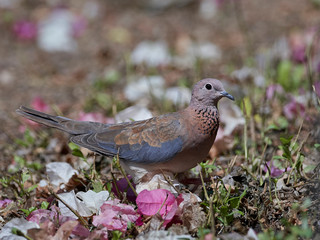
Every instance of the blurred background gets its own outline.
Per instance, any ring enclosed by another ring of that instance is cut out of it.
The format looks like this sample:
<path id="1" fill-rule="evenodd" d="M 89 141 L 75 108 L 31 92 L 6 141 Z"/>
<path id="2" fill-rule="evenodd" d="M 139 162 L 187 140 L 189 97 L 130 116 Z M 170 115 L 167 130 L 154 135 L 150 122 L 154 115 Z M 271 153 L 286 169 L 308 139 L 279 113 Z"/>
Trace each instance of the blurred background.
<path id="1" fill-rule="evenodd" d="M 217 221 L 209 228 L 216 229 L 217 233 L 234 231 L 246 234 L 249 228 L 257 232 L 270 228 L 263 239 L 295 239 L 311 236 L 310 231 L 320 232 L 319 178 L 320 160 L 320 0 L 106 0 L 0 0 L 0 200 L 19 203 L 5 220 L 21 215 L 21 210 L 33 209 L 39 199 L 34 198 L 36 184 L 47 177 L 49 163 L 69 163 L 89 180 L 84 187 L 81 176 L 79 189 L 102 189 L 111 187 L 111 179 L 115 180 L 111 168 L 111 160 L 101 156 L 94 156 L 86 150 L 68 143 L 66 134 L 41 126 L 16 115 L 15 111 L 21 104 L 54 115 L 60 115 L 74 119 L 110 123 L 144 119 L 184 108 L 189 103 L 192 85 L 203 78 L 217 78 L 221 80 L 225 88 L 237 100 L 222 99 L 219 103 L 220 125 L 216 140 L 209 153 L 207 162 L 201 164 L 202 170 L 212 181 L 212 185 L 208 183 L 208 190 L 215 196 L 214 204 Z M 49 192 L 37 188 L 37 192 L 48 198 Z M 202 205 L 204 210 L 213 204 L 208 201 Z M 195 204 L 196 213 L 187 215 L 201 217 Z M 224 181 L 217 191 L 219 177 Z M 273 238 L 276 230 L 284 231 Z M 301 221 L 298 216 L 309 216 Z M 0 217 L 0 225 L 5 221 Z"/>
<path id="2" fill-rule="evenodd" d="M 137 120 L 180 109 L 188 104 L 190 97 L 190 88 L 198 80 L 208 77 L 222 79 L 226 90 L 237 98 L 235 104 L 221 102 L 231 122 L 224 118 L 221 132 L 225 137 L 233 136 L 236 127 L 243 128 L 244 121 L 242 104 L 246 103 L 247 109 L 245 115 L 252 119 L 259 128 L 270 126 L 276 128 L 297 127 L 296 119 L 305 115 L 311 103 L 317 104 L 317 98 L 320 94 L 319 74 L 320 68 L 319 34 L 320 18 L 320 2 L 316 0 L 201 0 L 146 0 L 142 1 L 124 0 L 113 1 L 85 0 L 72 1 L 50 0 L 45 1 L 31 0 L 0 0 L 0 122 L 0 145 L 2 150 L 24 131 L 26 123 L 16 116 L 14 112 L 21 104 L 54 114 L 60 114 L 74 119 L 98 121 L 110 123 L 133 119 Z M 251 137 L 255 135 L 253 127 Z M 37 126 L 27 123 L 32 128 Z"/>

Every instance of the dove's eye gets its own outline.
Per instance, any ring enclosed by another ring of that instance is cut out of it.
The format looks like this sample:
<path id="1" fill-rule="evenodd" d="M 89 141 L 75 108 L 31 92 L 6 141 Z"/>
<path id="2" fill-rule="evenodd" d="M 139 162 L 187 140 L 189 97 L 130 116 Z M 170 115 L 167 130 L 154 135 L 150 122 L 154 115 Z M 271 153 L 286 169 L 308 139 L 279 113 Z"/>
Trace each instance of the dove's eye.
<path id="1" fill-rule="evenodd" d="M 205 87 L 207 90 L 211 90 L 212 89 L 212 85 L 208 83 L 205 85 Z"/>

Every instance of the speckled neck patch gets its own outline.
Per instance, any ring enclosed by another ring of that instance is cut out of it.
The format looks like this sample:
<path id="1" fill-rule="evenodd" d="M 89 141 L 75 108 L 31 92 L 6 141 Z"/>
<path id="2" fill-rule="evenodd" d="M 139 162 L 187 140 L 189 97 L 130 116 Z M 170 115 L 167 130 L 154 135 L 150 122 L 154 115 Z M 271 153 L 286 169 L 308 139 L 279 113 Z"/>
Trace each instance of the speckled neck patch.
<path id="1" fill-rule="evenodd" d="M 219 125 L 219 116 L 217 108 L 213 107 L 206 107 L 208 108 L 196 109 L 195 111 L 197 115 L 197 118 L 201 120 L 201 124 L 198 126 L 198 130 L 203 134 L 208 135 L 212 135 L 217 132 Z"/>

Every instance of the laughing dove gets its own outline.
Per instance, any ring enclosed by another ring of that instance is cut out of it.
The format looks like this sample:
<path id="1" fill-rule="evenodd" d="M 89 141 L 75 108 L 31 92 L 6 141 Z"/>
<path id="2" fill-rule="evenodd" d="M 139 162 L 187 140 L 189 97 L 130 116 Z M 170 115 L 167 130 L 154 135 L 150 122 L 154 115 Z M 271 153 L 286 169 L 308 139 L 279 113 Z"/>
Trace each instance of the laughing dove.
<path id="1" fill-rule="evenodd" d="M 195 84 L 192 91 L 192 95 L 190 103 L 188 107 L 180 111 L 163 115 L 140 121 L 128 122 L 117 124 L 105 124 L 96 122 L 78 121 L 59 116 L 54 116 L 21 106 L 16 112 L 24 117 L 34 121 L 66 132 L 70 134 L 70 140 L 78 145 L 89 149 L 100 154 L 113 157 L 118 155 L 121 163 L 130 174 L 134 176 L 134 169 L 141 168 L 148 172 L 159 171 L 167 171 L 173 173 L 183 172 L 195 166 L 205 159 L 215 139 L 219 126 L 219 115 L 217 105 L 219 100 L 224 96 L 234 101 L 234 97 L 225 91 L 221 82 L 215 79 L 203 79 Z"/>

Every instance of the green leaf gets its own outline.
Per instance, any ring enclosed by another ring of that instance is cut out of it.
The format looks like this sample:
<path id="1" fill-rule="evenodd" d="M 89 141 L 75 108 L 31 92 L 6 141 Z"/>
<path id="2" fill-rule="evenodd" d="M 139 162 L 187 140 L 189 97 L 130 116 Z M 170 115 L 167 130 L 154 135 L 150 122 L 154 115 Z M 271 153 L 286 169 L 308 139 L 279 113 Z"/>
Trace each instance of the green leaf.
<path id="1" fill-rule="evenodd" d="M 23 140 L 19 139 L 16 139 L 15 142 L 20 145 L 26 147 L 33 145 L 35 141 L 35 139 L 31 134 L 30 130 L 28 129 L 26 129 L 24 135 Z"/>
<path id="2" fill-rule="evenodd" d="M 112 192 L 112 183 L 111 182 L 107 182 L 106 186 L 107 190 L 109 193 Z M 101 191 L 102 191 L 102 190 L 101 189 Z"/>
<path id="3" fill-rule="evenodd" d="M 19 210 L 23 211 L 26 215 L 27 216 L 32 212 L 38 209 L 35 207 L 31 207 L 28 209 L 21 209 Z"/>
<path id="4" fill-rule="evenodd" d="M 306 208 L 308 208 L 312 205 L 312 201 L 308 198 L 305 200 L 304 201 L 302 205 L 301 204 L 301 209 L 306 210 L 308 209 Z"/>
<path id="5" fill-rule="evenodd" d="M 3 186 L 4 187 L 8 187 L 9 185 L 9 179 L 5 178 L 6 177 L 2 177 L 0 180 L 0 182 Z"/>
<path id="6" fill-rule="evenodd" d="M 243 113 L 246 113 L 246 116 L 251 116 L 252 112 L 252 105 L 251 101 L 249 97 L 244 97 L 243 101 L 242 102 L 241 106 Z"/>
<path id="7" fill-rule="evenodd" d="M 243 197 L 246 195 L 247 189 L 245 189 L 241 194 L 240 196 L 234 197 L 229 199 L 228 201 L 230 205 L 231 210 L 232 209 L 236 209 L 238 208 Z"/>
<path id="8" fill-rule="evenodd" d="M 310 173 L 318 166 L 316 165 L 308 165 L 304 167 L 304 172 L 309 173 Z"/>
<path id="9" fill-rule="evenodd" d="M 27 189 L 27 192 L 31 192 L 32 191 L 36 188 L 37 188 L 38 185 L 36 184 L 32 186 Z"/>
<path id="10" fill-rule="evenodd" d="M 12 227 L 11 232 L 13 234 L 18 235 L 18 231 L 19 232 L 21 231 L 15 227 Z"/>
<path id="11" fill-rule="evenodd" d="M 105 81 L 108 86 L 113 84 L 117 82 L 120 78 L 121 77 L 120 73 L 116 70 L 111 70 L 107 72 L 106 71 L 105 77 Z"/>
<path id="12" fill-rule="evenodd" d="M 277 125 L 278 125 L 280 129 L 285 129 L 287 128 L 289 124 L 288 120 L 284 117 L 282 117 L 280 116 L 277 120 Z"/>
<path id="13" fill-rule="evenodd" d="M 28 145 L 24 140 L 20 139 L 15 139 L 15 143 L 24 147 L 28 147 Z"/>
<path id="14" fill-rule="evenodd" d="M 290 78 L 290 74 L 292 66 L 291 62 L 288 60 L 284 60 L 286 61 L 281 61 L 279 65 L 278 64 L 277 75 L 277 79 L 279 83 L 280 84 L 281 84 L 284 89 L 289 90 L 290 90 L 292 85 L 291 84 Z"/>
<path id="15" fill-rule="evenodd" d="M 97 79 L 94 83 L 94 88 L 99 91 L 100 91 L 105 88 L 109 87 L 109 86 L 114 84 L 115 83 L 119 80 L 121 76 L 119 72 L 115 70 L 110 70 L 105 73 L 104 77 L 100 78 Z"/>
<path id="16" fill-rule="evenodd" d="M 32 163 L 28 164 L 27 163 L 27 167 L 33 169 L 37 171 L 42 169 L 43 167 L 44 166 L 39 163 L 35 162 Z"/>
<path id="17" fill-rule="evenodd" d="M 286 138 L 284 137 L 280 137 L 280 140 L 283 145 L 289 146 L 291 142 L 291 140 L 293 137 L 294 136 L 290 136 Z"/>
<path id="18" fill-rule="evenodd" d="M 122 232 L 118 231 L 112 231 L 112 240 L 119 240 L 121 238 L 122 234 Z"/>
<path id="19" fill-rule="evenodd" d="M 226 206 L 221 206 L 220 208 L 220 212 L 221 216 L 226 217 L 228 214 L 228 210 L 230 209 Z"/>
<path id="20" fill-rule="evenodd" d="M 280 130 L 280 128 L 275 124 L 273 123 L 269 125 L 266 129 L 266 131 L 273 130 Z"/>
<path id="21" fill-rule="evenodd" d="M 285 158 L 282 156 L 276 155 L 272 157 L 274 158 L 272 159 L 279 160 L 283 160 Z"/>
<path id="22" fill-rule="evenodd" d="M 231 198 L 228 200 L 230 204 L 230 206 L 233 210 L 233 208 L 238 208 L 240 202 L 240 198 L 238 197 L 233 197 L 235 198 Z"/>
<path id="23" fill-rule="evenodd" d="M 35 139 L 31 134 L 30 130 L 28 129 L 26 129 L 25 133 L 24 138 L 26 142 L 29 146 L 33 144 L 34 144 L 35 140 Z"/>
<path id="24" fill-rule="evenodd" d="M 14 160 L 19 166 L 21 168 L 25 167 L 26 163 L 26 160 L 23 158 L 19 156 L 15 155 L 14 156 Z"/>
<path id="25" fill-rule="evenodd" d="M 81 151 L 79 146 L 72 142 L 68 142 L 70 143 L 68 145 L 69 147 L 72 151 L 72 155 L 78 157 L 85 159 L 83 158 L 85 158 L 82 152 Z"/>
<path id="26" fill-rule="evenodd" d="M 30 174 L 25 172 L 24 171 L 21 175 L 23 185 L 28 179 L 30 179 Z"/>
<path id="27" fill-rule="evenodd" d="M 84 158 L 85 158 L 82 152 L 80 152 L 82 151 L 78 149 L 74 149 L 73 151 L 72 149 L 72 155 L 77 157 Z"/>
<path id="28" fill-rule="evenodd" d="M 45 201 L 44 200 L 41 204 L 41 207 L 39 208 L 44 209 L 48 209 L 49 205 L 49 202 Z"/>
<path id="29" fill-rule="evenodd" d="M 198 231 L 198 234 L 197 234 L 200 239 L 204 239 L 202 238 L 200 237 L 203 237 L 209 233 L 211 233 L 211 230 L 209 229 L 200 227 Z"/>
<path id="30" fill-rule="evenodd" d="M 101 107 L 104 109 L 110 109 L 108 108 L 112 105 L 112 101 L 111 96 L 105 93 L 102 93 L 100 92 L 95 95 L 95 98 L 97 102 L 100 106 Z"/>
<path id="31" fill-rule="evenodd" d="M 305 73 L 305 66 L 301 64 L 299 64 L 294 67 L 291 74 L 291 89 L 297 89 L 300 85 L 301 87 L 301 83 L 303 83 L 303 77 Z"/>
<path id="32" fill-rule="evenodd" d="M 73 142 L 69 142 L 68 145 L 71 150 L 80 149 L 80 147 L 74 143 Z"/>
<path id="33" fill-rule="evenodd" d="M 99 181 L 94 181 L 92 182 L 93 190 L 93 191 L 97 193 L 103 191 L 104 189 L 104 188 L 103 184 Z"/>

